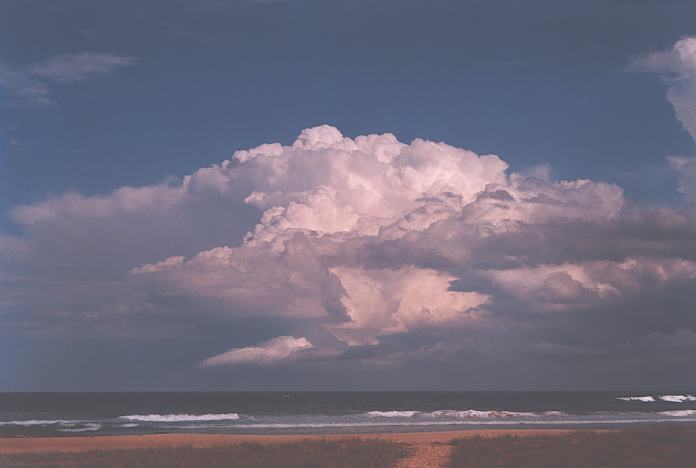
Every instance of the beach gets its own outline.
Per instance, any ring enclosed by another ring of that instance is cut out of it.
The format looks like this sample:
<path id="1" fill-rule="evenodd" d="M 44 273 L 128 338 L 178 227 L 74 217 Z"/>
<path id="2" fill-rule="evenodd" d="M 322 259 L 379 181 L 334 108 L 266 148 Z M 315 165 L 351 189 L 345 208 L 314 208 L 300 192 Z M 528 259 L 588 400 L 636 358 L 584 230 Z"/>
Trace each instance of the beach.
<path id="1" fill-rule="evenodd" d="M 644 459 L 655 461 L 652 466 L 680 466 L 680 460 L 696 460 L 696 396 L 691 393 L 634 392 L 157 392 L 149 393 L 106 393 L 0 394 L 0 438 L 0 467 L 112 467 L 128 466 L 159 467 L 216 466 L 240 468 L 274 467 L 371 468 L 411 467 L 560 466 L 632 466 Z M 613 460 L 613 465 L 602 464 L 604 460 Z"/>
<path id="2" fill-rule="evenodd" d="M 162 434 L 111 436 L 26 437 L 16 437 L 0 438 L 0 454 L 49 451 L 81 451 L 99 449 L 123 449 L 188 446 L 201 448 L 226 444 L 253 443 L 281 443 L 311 440 L 325 440 L 332 441 L 358 438 L 384 440 L 418 445 L 449 442 L 456 439 L 478 436 L 487 437 L 497 437 L 503 435 L 525 436 L 552 435 L 560 435 L 578 431 L 561 429 L 503 429 L 485 430 L 474 430 L 422 432 L 384 433 L 373 434 L 291 435 L 195 434 Z"/>
<path id="3" fill-rule="evenodd" d="M 687 467 L 696 456 L 696 428 L 689 426 L 649 427 L 616 430 L 574 429 L 498 429 L 358 434 L 245 435 L 237 434 L 163 434 L 108 436 L 12 437 L 0 438 L 0 466 L 32 467 L 65 466 L 188 466 L 261 467 L 266 466 L 289 467 L 384 467 L 407 468 L 440 467 L 533 466 L 537 467 L 566 466 L 572 461 L 575 466 L 635 466 L 639 462 L 656 467 Z"/>
<path id="4" fill-rule="evenodd" d="M 522 466 L 542 468 L 564 466 L 587 467 L 690 467 L 696 457 L 696 426 L 657 426 L 653 425 L 624 429 L 499 429 L 357 434 L 246 435 L 236 434 L 164 434 L 105 436 L 15 437 L 0 438 L 0 466 L 25 467 L 106 467 L 129 466 L 166 467 L 203 467 L 258 468 L 272 466 L 279 468 L 317 467 L 332 468 L 372 468 L 477 467 Z"/>
<path id="5" fill-rule="evenodd" d="M 120 450 L 183 447 L 206 448 L 226 445 L 250 443 L 261 444 L 278 444 L 314 441 L 325 441 L 336 442 L 355 439 L 394 442 L 406 445 L 409 449 L 409 455 L 398 462 L 399 467 L 445 466 L 449 458 L 452 440 L 476 437 L 484 437 L 491 438 L 505 436 L 527 437 L 532 436 L 558 436 L 568 434 L 576 431 L 560 429 L 497 429 L 493 430 L 473 430 L 368 434 L 312 435 L 267 435 L 171 434 L 108 436 L 29 437 L 0 438 L 0 454 L 11 454 L 53 452 L 81 452 L 93 450 Z"/>

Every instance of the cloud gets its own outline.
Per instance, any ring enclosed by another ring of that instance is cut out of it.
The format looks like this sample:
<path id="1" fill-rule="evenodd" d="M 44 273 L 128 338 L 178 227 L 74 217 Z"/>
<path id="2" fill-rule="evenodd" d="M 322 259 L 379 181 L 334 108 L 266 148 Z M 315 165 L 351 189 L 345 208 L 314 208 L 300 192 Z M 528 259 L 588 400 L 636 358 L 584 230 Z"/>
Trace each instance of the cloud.
<path id="1" fill-rule="evenodd" d="M 0 291 L 6 313 L 0 317 L 0 326 L 45 333 L 77 331 L 94 334 L 142 335 L 165 329 L 170 335 L 191 333 L 189 323 L 223 330 L 247 324 L 245 342 L 261 341 L 270 335 L 281 338 L 211 357 L 202 364 L 287 362 L 302 354 L 301 365 L 401 366 L 403 362 L 466 361 L 472 370 L 498 360 L 534 354 L 535 350 L 552 349 L 573 356 L 611 355 L 613 339 L 636 344 L 653 332 L 669 337 L 678 330 L 694 330 L 692 285 L 696 279 L 696 222 L 692 213 L 679 207 L 648 208 L 632 204 L 615 184 L 589 180 L 554 180 L 546 166 L 513 173 L 502 158 L 419 138 L 406 144 L 390 134 L 345 137 L 337 128 L 326 125 L 303 130 L 292 144 L 269 143 L 236 152 L 232 158 L 179 179 L 144 187 L 124 187 L 100 196 L 65 194 L 13 209 L 11 215 L 24 234 L 1 243 L 14 259 L 5 269 Z M 592 328 L 603 322 L 601 333 Z"/>
<path id="2" fill-rule="evenodd" d="M 375 378 L 391 379 L 385 367 L 415 369 L 398 375 L 436 376 L 443 383 L 451 376 L 474 376 L 481 389 L 517 382 L 533 387 L 545 377 L 583 384 L 587 381 L 650 383 L 650 366 L 667 372 L 679 383 L 696 343 L 696 213 L 688 203 L 657 207 L 632 203 L 617 185 L 595 180 L 556 180 L 545 165 L 513 172 L 503 158 L 424 139 L 402 142 L 392 134 L 345 136 L 335 127 L 324 125 L 303 130 L 292 144 L 270 142 L 236 152 L 229 159 L 179 178 L 141 187 L 125 187 L 95 196 L 69 192 L 11 209 L 16 235 L 0 235 L 0 331 L 16 336 L 116 337 L 120 340 L 145 342 L 154 350 L 162 343 L 198 343 L 177 348 L 190 355 L 184 366 L 234 345 L 230 350 L 201 361 L 200 367 L 247 364 L 243 373 L 258 365 L 293 365 L 293 370 L 341 374 L 379 368 Z M 50 104 L 54 87 L 102 77 L 135 61 L 76 54 L 0 71 L 2 86 L 24 99 Z M 686 129 L 692 133 L 693 38 L 686 38 L 669 50 L 636 59 L 632 69 L 661 74 L 669 86 L 669 98 Z M 677 157 L 670 159 L 680 174 L 679 187 L 688 201 L 696 200 L 695 158 Z"/>
<path id="3" fill-rule="evenodd" d="M 135 65 L 136 61 L 133 57 L 121 56 L 105 53 L 80 52 L 82 53 L 64 54 L 56 55 L 47 59 L 23 66 L 14 66 L 0 65 L 0 87 L 21 100 L 37 106 L 55 104 L 52 94 L 53 87 L 57 85 L 68 85 L 109 75 L 121 68 Z"/>
<path id="4" fill-rule="evenodd" d="M 490 297 L 482 291 L 449 291 L 456 275 L 417 265 L 421 261 L 411 255 L 419 248 L 430 244 L 429 257 L 449 258 L 457 268 L 466 268 L 474 252 L 467 252 L 476 241 L 516 232 L 528 224 L 543 224 L 552 219 L 606 221 L 615 218 L 623 206 L 623 194 L 617 186 L 585 180 L 552 182 L 543 168 L 527 175 L 507 173 L 507 164 L 496 156 L 478 154 L 444 144 L 417 139 L 407 146 L 390 134 L 346 138 L 334 127 L 322 126 L 304 130 L 291 146 L 268 144 L 235 153 L 235 159 L 185 178 L 180 191 L 207 186 L 225 194 L 235 189 L 244 202 L 264 210 L 256 227 L 248 233 L 242 246 L 213 248 L 185 260 L 180 256 L 131 269 L 133 281 L 161 297 L 189 297 L 234 316 L 269 315 L 318 320 L 339 340 L 350 345 L 379 343 L 379 336 L 465 323 L 477 316 Z M 401 243 L 409 253 L 380 263 L 370 260 L 371 252 L 389 252 L 385 244 Z M 27 221 L 45 214 L 30 206 L 17 214 Z M 48 210 L 51 214 L 63 211 L 74 204 L 60 204 Z M 91 203 L 79 203 L 88 214 Z M 471 264 L 470 274 L 482 276 Z M 109 199 L 121 199 L 120 192 Z"/>
<path id="5" fill-rule="evenodd" d="M 312 342 L 303 337 L 297 338 L 290 336 L 280 336 L 253 346 L 240 348 L 234 348 L 220 354 L 207 358 L 200 363 L 200 367 L 209 367 L 230 365 L 251 364 L 255 364 L 268 365 L 296 359 L 302 351 L 308 350 L 313 348 Z"/>
<path id="6" fill-rule="evenodd" d="M 542 265 L 529 268 L 518 268 L 506 270 L 495 270 L 488 272 L 494 283 L 510 294 L 521 300 L 530 301 L 538 307 L 553 310 L 591 306 L 616 297 L 639 293 L 641 289 L 677 281 L 691 281 L 696 279 L 696 262 L 679 259 L 658 261 L 647 258 L 629 258 L 621 262 L 607 261 L 585 262 L 576 264 Z"/>
<path id="7" fill-rule="evenodd" d="M 634 59 L 629 66 L 631 70 L 659 75 L 668 84 L 667 97 L 674 108 L 676 116 L 682 124 L 685 130 L 689 132 L 692 138 L 696 143 L 696 36 L 684 38 L 676 42 L 670 49 L 656 52 Z M 692 204 L 696 203 L 696 158 L 670 157 L 670 161 L 679 172 L 680 185 L 679 190 L 685 195 L 688 202 Z"/>
<path id="8" fill-rule="evenodd" d="M 82 52 L 81 53 L 57 55 L 29 66 L 25 71 L 31 76 L 59 83 L 72 83 L 92 79 L 110 74 L 122 67 L 136 65 L 136 60 L 131 57 L 119 56 L 111 54 Z"/>
<path id="9" fill-rule="evenodd" d="M 670 157 L 668 159 L 679 173 L 679 191 L 684 194 L 689 201 L 696 202 L 696 158 Z"/>
<path id="10" fill-rule="evenodd" d="M 173 257 L 157 263 L 144 265 L 131 270 L 131 277 L 134 284 L 145 292 L 174 299 L 182 296 L 192 298 L 233 316 L 284 316 L 298 318 L 325 318 L 329 316 L 327 309 L 331 302 L 330 294 L 338 289 L 337 283 L 318 260 L 316 254 L 301 235 L 287 243 L 284 252 L 276 252 L 269 249 L 220 247 L 202 252 L 187 260 L 182 257 Z"/>
<path id="11" fill-rule="evenodd" d="M 685 37 L 678 41 L 668 50 L 656 52 L 634 59 L 628 68 L 637 71 L 654 73 L 662 77 L 669 85 L 667 93 L 667 98 L 674 107 L 677 117 L 696 142 L 696 37 Z"/>
<path id="12" fill-rule="evenodd" d="M 369 270 L 350 268 L 335 268 L 330 271 L 337 276 L 345 292 L 340 298 L 350 321 L 329 328 L 337 337 L 350 345 L 375 344 L 379 343 L 378 336 L 384 334 L 403 333 L 418 327 L 444 325 L 463 320 L 475 320 L 475 309 L 489 301 L 485 294 L 474 292 L 448 291 L 455 277 L 432 270 L 407 267 L 396 270 Z"/>

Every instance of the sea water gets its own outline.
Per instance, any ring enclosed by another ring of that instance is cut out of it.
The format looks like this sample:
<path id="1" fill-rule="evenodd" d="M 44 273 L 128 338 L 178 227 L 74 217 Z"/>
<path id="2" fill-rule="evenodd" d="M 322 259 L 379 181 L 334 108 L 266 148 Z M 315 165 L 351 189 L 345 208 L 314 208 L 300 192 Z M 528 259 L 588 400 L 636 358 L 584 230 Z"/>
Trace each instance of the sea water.
<path id="1" fill-rule="evenodd" d="M 162 392 L 86 393 L 0 393 L 0 436 L 27 435 L 89 435 L 112 434 L 185 433 L 366 433 L 372 432 L 525 427 L 545 428 L 613 427 L 630 425 L 676 423 L 683 424 L 696 423 L 696 392 L 470 392 Z"/>

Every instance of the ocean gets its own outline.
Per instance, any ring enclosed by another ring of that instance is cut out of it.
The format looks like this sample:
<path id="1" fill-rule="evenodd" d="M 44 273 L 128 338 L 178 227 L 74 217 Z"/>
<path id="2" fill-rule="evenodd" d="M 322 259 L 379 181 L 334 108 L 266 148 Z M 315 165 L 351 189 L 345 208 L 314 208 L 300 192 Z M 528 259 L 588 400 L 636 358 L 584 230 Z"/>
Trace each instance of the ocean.
<path id="1" fill-rule="evenodd" d="M 696 424 L 696 392 L 494 392 L 470 391 L 466 392 L 177 392 L 67 393 L 0 393 L 0 436 L 37 436 L 178 433 L 359 433 L 395 431 L 423 431 L 472 428 L 547 427 L 571 428 L 588 427 L 609 427 L 664 423 Z"/>

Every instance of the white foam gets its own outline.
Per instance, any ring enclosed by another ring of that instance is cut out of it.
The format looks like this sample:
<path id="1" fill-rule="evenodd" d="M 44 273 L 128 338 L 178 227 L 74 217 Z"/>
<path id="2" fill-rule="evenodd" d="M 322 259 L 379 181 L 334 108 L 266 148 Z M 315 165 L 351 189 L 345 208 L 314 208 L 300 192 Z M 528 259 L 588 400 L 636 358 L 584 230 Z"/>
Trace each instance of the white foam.
<path id="1" fill-rule="evenodd" d="M 236 413 L 225 413 L 223 414 L 204 414 L 200 415 L 184 414 L 166 414 L 130 415 L 120 416 L 119 419 L 123 419 L 131 421 L 158 422 L 175 422 L 198 421 L 213 421 L 238 420 L 240 416 Z"/>
<path id="2" fill-rule="evenodd" d="M 436 418 L 439 417 L 461 419 L 495 419 L 518 418 L 540 417 L 548 414 L 546 413 L 516 412 L 510 411 L 484 410 L 473 410 L 440 410 L 427 413 L 427 416 Z"/>
<path id="3" fill-rule="evenodd" d="M 123 428 L 130 428 L 137 427 L 140 425 L 136 423 L 125 423 L 127 424 L 122 424 L 118 425 L 118 427 Z"/>
<path id="4" fill-rule="evenodd" d="M 677 410 L 673 411 L 664 411 L 659 413 L 661 414 L 674 417 L 682 417 L 695 416 L 696 414 L 696 410 Z"/>
<path id="5" fill-rule="evenodd" d="M 554 416 L 566 414 L 556 411 L 547 411 L 538 413 L 528 412 L 503 411 L 495 410 L 478 410 L 470 409 L 468 410 L 440 410 L 429 412 L 421 412 L 413 410 L 399 411 L 370 411 L 364 414 L 369 417 L 392 418 L 411 418 L 417 416 L 428 418 L 467 419 L 496 419 L 519 418 L 533 418 L 547 416 Z"/>
<path id="6" fill-rule="evenodd" d="M 66 420 L 14 420 L 12 421 L 1 421 L 0 426 L 10 425 L 27 426 L 32 426 L 41 425 L 41 426 L 58 424 L 65 425 L 72 425 L 76 421 Z"/>
<path id="7" fill-rule="evenodd" d="M 696 401 L 696 396 L 690 395 L 663 395 L 658 397 L 660 400 L 670 402 L 675 402 L 679 403 L 687 401 Z"/>
<path id="8" fill-rule="evenodd" d="M 103 427 L 102 424 L 94 423 L 87 423 L 84 427 L 80 428 L 68 429 L 59 429 L 60 432 L 78 432 L 95 431 L 99 430 Z"/>
<path id="9" fill-rule="evenodd" d="M 461 419 L 448 421 L 419 421 L 349 422 L 286 423 L 237 424 L 233 427 L 240 429 L 285 429 L 318 428 L 363 427 L 418 426 L 424 427 L 431 426 L 518 426 L 595 425 L 599 424 L 606 425 L 636 424 L 649 422 L 656 423 L 674 422 L 674 419 L 664 418 L 645 418 L 628 416 L 618 419 L 590 418 L 586 419 L 534 420 L 476 420 L 472 419 L 466 420 Z M 215 428 L 219 426 L 203 425 L 170 426 L 171 428 L 190 429 L 208 429 Z M 696 422 L 694 418 L 679 420 L 683 421 Z"/>
<path id="10" fill-rule="evenodd" d="M 418 411 L 414 411 L 408 410 L 410 411 L 370 411 L 365 414 L 370 417 L 383 417 L 387 418 L 396 417 L 412 417 L 419 413 Z"/>
<path id="11" fill-rule="evenodd" d="M 653 402 L 655 401 L 654 397 L 650 396 L 631 396 L 627 397 L 619 397 L 615 399 L 626 401 L 634 401 L 649 402 Z"/>

